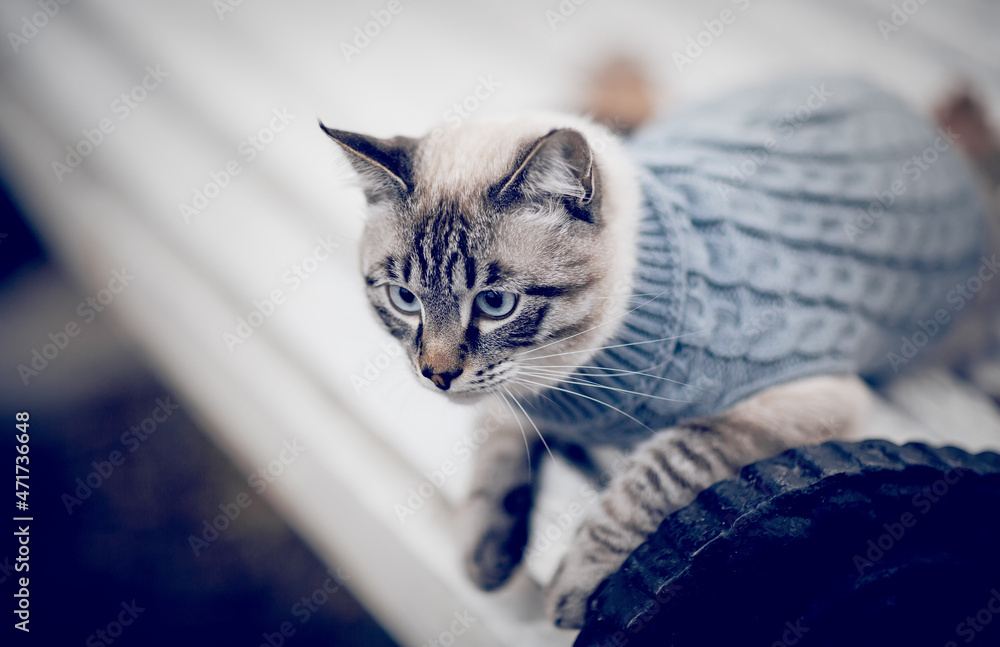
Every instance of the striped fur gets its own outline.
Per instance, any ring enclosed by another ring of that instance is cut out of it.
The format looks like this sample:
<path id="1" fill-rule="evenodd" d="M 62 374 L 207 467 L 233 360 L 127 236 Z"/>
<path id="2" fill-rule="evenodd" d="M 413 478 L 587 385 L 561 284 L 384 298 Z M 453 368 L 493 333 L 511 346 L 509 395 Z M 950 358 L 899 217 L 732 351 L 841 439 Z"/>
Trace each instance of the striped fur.
<path id="1" fill-rule="evenodd" d="M 388 331 L 404 344 L 421 383 L 463 403 L 495 394 L 505 401 L 511 414 L 478 452 L 471 492 L 462 510 L 460 530 L 467 572 L 480 587 L 489 590 L 501 586 L 518 566 L 525 546 L 534 485 L 529 465 L 540 452 L 542 435 L 515 397 L 534 380 L 543 398 L 617 333 L 617 323 L 629 309 L 640 215 L 635 169 L 611 134 L 587 122 L 566 116 L 541 114 L 465 123 L 434 138 L 381 140 L 324 127 L 358 172 L 371 209 L 361 246 L 361 265 L 371 306 Z M 805 378 L 761 392 L 718 414 L 685 422 L 657 433 L 634 451 L 630 467 L 611 482 L 545 591 L 547 609 L 559 626 L 580 626 L 589 594 L 672 512 L 689 503 L 699 491 L 748 464 L 794 446 L 847 436 L 865 413 L 869 393 L 855 376 Z M 476 311 L 476 297 L 487 290 L 517 294 L 514 312 L 499 320 Z M 390 286 L 401 286 L 421 302 L 419 312 L 404 313 L 390 300 Z M 518 361 L 518 354 L 558 342 L 558 352 L 535 353 L 527 364 Z"/>
<path id="2" fill-rule="evenodd" d="M 466 571 L 481 589 L 501 587 L 520 563 L 526 542 L 534 486 L 530 466 L 545 441 L 515 397 L 539 370 L 547 371 L 546 383 L 557 384 L 616 334 L 618 322 L 628 310 L 640 213 L 634 168 L 611 135 L 587 122 L 548 114 L 467 124 L 441 138 L 380 140 L 325 128 L 358 171 L 371 211 L 361 245 L 362 270 L 372 308 L 387 330 L 403 344 L 423 385 L 441 390 L 441 375 L 449 375 L 445 395 L 463 403 L 499 393 L 512 413 L 479 451 L 471 491 L 460 514 Z M 579 626 L 589 593 L 672 511 L 690 501 L 698 491 L 758 457 L 770 456 L 789 446 L 817 439 L 816 420 L 828 421 L 821 431 L 832 437 L 848 428 L 862 406 L 863 388 L 850 379 L 821 378 L 793 384 L 746 400 L 732 411 L 661 432 L 636 450 L 631 468 L 610 484 L 594 514 L 581 527 L 573 547 L 545 592 L 549 613 L 560 626 Z M 475 295 L 487 290 L 508 291 L 519 296 L 514 313 L 500 321 L 476 315 Z M 388 287 L 401 285 L 420 300 L 420 311 L 407 315 L 392 304 Z M 556 343 L 558 352 L 532 354 L 528 363 L 518 363 L 518 353 Z"/>
<path id="3" fill-rule="evenodd" d="M 638 213 L 638 191 L 629 162 L 610 133 L 586 121 L 565 116 L 538 115 L 509 120 L 472 122 L 436 138 L 382 140 L 322 127 L 341 146 L 359 174 L 371 211 L 361 244 L 362 268 L 372 309 L 390 333 L 405 345 L 414 368 L 428 388 L 443 388 L 434 374 L 455 375 L 444 388 L 447 396 L 458 402 L 474 401 L 502 391 L 519 369 L 517 353 L 561 339 L 560 355 L 546 363 L 554 367 L 583 362 L 616 331 L 613 325 L 601 325 L 624 314 L 625 298 L 608 307 L 612 297 L 629 293 L 634 262 L 634 234 Z M 482 316 L 475 306 L 476 296 L 490 290 L 518 295 L 514 313 L 500 320 Z M 391 304 L 389 286 L 402 286 L 420 300 L 421 312 L 406 314 Z"/>
<path id="4" fill-rule="evenodd" d="M 561 627 L 582 626 L 586 600 L 601 581 L 619 568 L 627 556 L 653 533 L 666 516 L 690 503 L 701 490 L 735 473 L 741 466 L 775 455 L 788 448 L 850 436 L 862 421 L 870 403 L 870 391 L 856 376 L 808 378 L 774 388 L 747 399 L 722 414 L 693 420 L 656 434 L 633 452 L 631 465 L 604 491 L 595 510 L 579 528 L 571 549 L 546 589 L 546 602 L 549 613 Z"/>

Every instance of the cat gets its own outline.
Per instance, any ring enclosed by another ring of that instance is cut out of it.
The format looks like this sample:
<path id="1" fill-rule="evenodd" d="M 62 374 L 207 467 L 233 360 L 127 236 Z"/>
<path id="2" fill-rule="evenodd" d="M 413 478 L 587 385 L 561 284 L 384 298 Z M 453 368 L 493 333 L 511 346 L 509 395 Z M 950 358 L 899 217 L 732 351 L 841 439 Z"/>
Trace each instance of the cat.
<path id="1" fill-rule="evenodd" d="M 339 145 L 359 177 L 369 211 L 359 251 L 368 300 L 387 331 L 401 342 L 421 383 L 459 403 L 503 399 L 514 415 L 478 451 L 471 490 L 459 516 L 466 571 L 479 587 L 492 591 L 507 581 L 523 557 L 534 490 L 529 462 L 546 439 L 589 446 L 610 444 L 632 449 L 630 466 L 609 483 L 544 592 L 547 613 L 561 627 L 581 627 L 590 593 L 672 512 L 692 501 L 699 491 L 749 464 L 795 446 L 850 437 L 863 421 L 872 396 L 870 386 L 922 360 L 908 351 L 932 345 L 961 311 L 949 299 L 952 290 L 983 270 L 986 210 L 973 174 L 957 156 L 947 130 L 936 131 L 897 99 L 860 80 L 777 83 L 733 93 L 641 130 L 628 143 L 581 116 L 534 113 L 469 120 L 434 137 L 381 139 L 319 125 Z"/>

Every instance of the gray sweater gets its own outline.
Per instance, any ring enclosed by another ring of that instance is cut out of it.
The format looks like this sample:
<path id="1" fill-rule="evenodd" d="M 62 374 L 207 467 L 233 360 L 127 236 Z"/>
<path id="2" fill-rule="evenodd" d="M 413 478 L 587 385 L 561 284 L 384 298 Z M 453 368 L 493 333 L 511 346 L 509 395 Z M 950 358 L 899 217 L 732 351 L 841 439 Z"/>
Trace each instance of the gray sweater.
<path id="1" fill-rule="evenodd" d="M 985 209 L 976 181 L 947 133 L 939 132 L 899 100 L 857 80 L 833 79 L 820 82 L 786 83 L 740 92 L 697 107 L 637 134 L 627 146 L 640 167 L 644 202 L 631 308 L 616 335 L 586 368 L 535 400 L 527 411 L 540 426 L 578 442 L 630 444 L 682 419 L 715 413 L 762 389 L 806 376 L 850 372 L 877 381 L 915 365 L 996 269 L 985 251 Z"/>

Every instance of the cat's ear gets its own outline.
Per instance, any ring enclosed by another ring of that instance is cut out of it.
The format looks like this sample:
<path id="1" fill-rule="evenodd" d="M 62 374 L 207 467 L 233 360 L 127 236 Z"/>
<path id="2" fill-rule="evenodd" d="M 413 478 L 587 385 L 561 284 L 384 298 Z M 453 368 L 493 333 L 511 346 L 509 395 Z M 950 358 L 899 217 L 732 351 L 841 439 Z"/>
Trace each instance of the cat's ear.
<path id="1" fill-rule="evenodd" d="M 413 192 L 413 161 L 419 139 L 400 136 L 389 139 L 380 139 L 356 133 L 329 128 L 320 122 L 321 129 L 343 148 L 351 164 L 360 176 L 363 190 L 370 205 L 385 200 L 401 200 Z"/>
<path id="2" fill-rule="evenodd" d="M 506 206 L 521 200 L 532 200 L 547 196 L 561 199 L 568 212 L 574 217 L 590 222 L 597 222 L 599 218 L 600 195 L 598 179 L 591 148 L 583 134 L 572 128 L 555 129 L 535 142 L 519 160 L 510 176 L 495 187 L 493 199 L 501 205 Z"/>

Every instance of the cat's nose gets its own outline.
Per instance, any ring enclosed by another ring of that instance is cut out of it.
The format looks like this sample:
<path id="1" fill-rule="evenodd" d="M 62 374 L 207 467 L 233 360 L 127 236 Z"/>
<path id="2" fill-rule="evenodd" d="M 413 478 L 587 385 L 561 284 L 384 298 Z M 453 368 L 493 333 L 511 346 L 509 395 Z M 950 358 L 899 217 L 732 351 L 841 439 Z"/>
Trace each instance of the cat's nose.
<path id="1" fill-rule="evenodd" d="M 448 390 L 452 381 L 463 373 L 463 369 L 459 368 L 436 373 L 434 368 L 428 365 L 424 365 L 421 370 L 422 375 L 431 380 L 440 390 Z"/>

